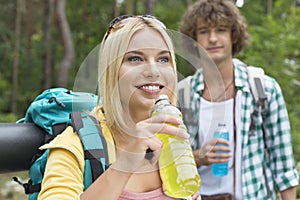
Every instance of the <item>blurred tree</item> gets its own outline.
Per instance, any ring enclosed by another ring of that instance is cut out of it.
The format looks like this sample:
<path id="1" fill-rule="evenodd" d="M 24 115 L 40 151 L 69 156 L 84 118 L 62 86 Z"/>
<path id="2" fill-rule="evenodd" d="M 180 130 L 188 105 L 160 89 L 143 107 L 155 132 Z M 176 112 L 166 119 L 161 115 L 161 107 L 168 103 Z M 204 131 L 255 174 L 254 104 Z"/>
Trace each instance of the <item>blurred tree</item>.
<path id="1" fill-rule="evenodd" d="M 23 9 L 23 3 L 25 3 L 21 0 L 18 0 L 17 3 L 16 9 L 15 28 L 15 35 L 14 52 L 13 65 L 12 82 L 11 101 L 11 112 L 15 114 L 17 110 L 17 98 L 18 84 L 19 58 L 20 41 L 21 29 L 21 17 Z"/>
<path id="2" fill-rule="evenodd" d="M 131 14 L 132 13 L 131 8 L 131 4 L 130 0 L 126 0 L 124 1 L 125 7 L 125 13 L 127 14 Z"/>
<path id="3" fill-rule="evenodd" d="M 146 14 L 153 15 L 154 9 L 155 0 L 144 0 L 144 7 L 145 11 L 144 9 L 144 14 Z"/>
<path id="4" fill-rule="evenodd" d="M 115 0 L 114 3 L 114 17 L 121 15 L 120 14 L 120 8 L 119 10 L 120 6 L 119 0 Z"/>
<path id="5" fill-rule="evenodd" d="M 27 0 L 26 3 L 26 44 L 27 48 L 26 49 L 26 53 L 27 63 L 30 63 L 31 55 L 31 49 L 32 45 L 31 40 L 32 35 L 33 17 L 33 0 Z"/>
<path id="6" fill-rule="evenodd" d="M 67 87 L 68 80 L 69 70 L 72 66 L 74 55 L 74 51 L 72 34 L 69 25 L 68 21 L 66 17 L 65 10 L 66 4 L 66 0 L 58 0 L 60 1 L 56 1 L 57 7 L 57 14 L 59 27 L 61 34 L 62 41 L 64 49 L 64 54 L 63 59 L 62 59 L 60 64 L 57 82 L 57 86 L 60 87 Z"/>
<path id="7" fill-rule="evenodd" d="M 44 35 L 45 53 L 44 60 L 43 77 L 42 82 L 43 80 L 43 90 L 44 90 L 51 87 L 52 83 L 53 69 L 53 59 L 52 54 L 53 56 L 52 43 L 52 30 L 53 22 L 54 8 L 55 4 L 54 0 L 47 0 L 45 1 L 46 5 L 45 7 L 44 30 Z"/>

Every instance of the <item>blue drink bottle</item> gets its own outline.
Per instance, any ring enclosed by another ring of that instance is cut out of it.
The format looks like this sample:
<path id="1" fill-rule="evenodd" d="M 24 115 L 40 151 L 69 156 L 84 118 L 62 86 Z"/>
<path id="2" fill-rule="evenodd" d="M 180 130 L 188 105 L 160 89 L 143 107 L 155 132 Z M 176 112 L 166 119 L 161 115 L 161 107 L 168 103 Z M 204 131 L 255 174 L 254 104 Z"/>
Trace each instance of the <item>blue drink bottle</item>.
<path id="1" fill-rule="evenodd" d="M 223 176 L 227 175 L 228 171 L 228 162 L 224 163 L 218 163 L 212 164 L 212 174 L 215 176 Z M 218 138 L 225 139 L 225 140 L 229 141 L 229 133 L 226 128 L 226 125 L 223 123 L 219 123 L 218 126 L 217 130 L 214 133 L 214 138 Z M 227 152 L 217 151 L 216 153 L 223 154 Z M 215 145 L 222 146 L 221 144 L 217 144 Z"/>

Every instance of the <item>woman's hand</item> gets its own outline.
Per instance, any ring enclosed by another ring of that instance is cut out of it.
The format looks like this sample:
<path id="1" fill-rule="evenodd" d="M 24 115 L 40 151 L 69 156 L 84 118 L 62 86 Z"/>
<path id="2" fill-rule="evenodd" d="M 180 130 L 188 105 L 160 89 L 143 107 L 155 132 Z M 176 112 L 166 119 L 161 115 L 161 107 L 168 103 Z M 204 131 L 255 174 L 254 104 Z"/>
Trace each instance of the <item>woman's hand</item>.
<path id="1" fill-rule="evenodd" d="M 163 133 L 172 135 L 180 137 L 184 139 L 190 138 L 185 129 L 178 127 L 183 125 L 182 120 L 171 116 L 159 114 L 142 121 L 138 122 L 134 127 L 130 128 L 126 127 L 123 139 L 117 149 L 117 160 L 111 167 L 122 171 L 131 173 L 136 172 L 145 172 L 154 170 L 158 169 L 156 164 L 158 160 L 162 146 L 162 141 L 158 139 L 155 135 L 155 133 Z M 145 154 L 152 154 L 149 160 L 145 159 Z"/>
<path id="2" fill-rule="evenodd" d="M 219 163 L 228 162 L 231 156 L 232 155 L 228 153 L 231 151 L 229 147 L 228 148 L 229 143 L 227 140 L 221 139 L 217 138 L 219 139 L 213 139 L 209 141 L 200 149 L 198 149 L 193 152 L 194 154 L 195 160 L 198 167 L 202 165 L 210 165 L 215 163 Z M 217 153 L 217 151 L 222 151 L 226 153 Z M 219 144 L 221 145 L 216 145 Z"/>
<path id="3" fill-rule="evenodd" d="M 193 196 L 192 194 L 192 200 L 201 200 L 201 197 L 198 191 L 197 194 L 196 192 Z"/>

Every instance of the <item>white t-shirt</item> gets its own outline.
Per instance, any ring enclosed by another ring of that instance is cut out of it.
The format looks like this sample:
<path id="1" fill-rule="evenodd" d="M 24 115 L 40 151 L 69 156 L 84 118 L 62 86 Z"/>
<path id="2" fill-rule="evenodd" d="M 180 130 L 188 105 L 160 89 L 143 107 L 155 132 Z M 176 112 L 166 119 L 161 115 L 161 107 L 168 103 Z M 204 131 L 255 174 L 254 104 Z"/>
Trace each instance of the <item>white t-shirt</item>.
<path id="1" fill-rule="evenodd" d="M 200 191 L 201 194 L 205 195 L 209 195 L 225 193 L 229 193 L 234 194 L 234 170 L 233 166 L 234 154 L 234 125 L 233 121 L 234 115 L 234 103 L 233 98 L 222 102 L 211 102 L 201 98 L 200 102 L 199 131 L 199 144 L 201 148 L 208 140 L 213 139 L 213 135 L 219 123 L 225 123 L 226 127 L 229 132 L 229 147 L 231 150 L 230 154 L 233 156 L 230 159 L 228 164 L 229 168 L 227 176 L 219 177 L 213 176 L 211 171 L 212 169 L 211 165 L 207 166 L 202 166 L 198 168 L 202 181 L 202 185 Z M 237 170 L 236 175 L 236 199 L 242 199 L 241 178 L 241 174 L 239 170 Z M 241 154 L 239 153 L 236 159 L 236 169 L 240 169 L 242 168 L 237 166 L 241 166 Z M 237 144 L 241 144 L 240 142 L 240 138 L 237 133 L 236 140 Z M 238 145 L 236 151 L 240 153 L 241 149 L 240 146 Z M 237 115 L 235 119 L 239 119 Z M 238 127 L 235 128 L 238 130 Z"/>

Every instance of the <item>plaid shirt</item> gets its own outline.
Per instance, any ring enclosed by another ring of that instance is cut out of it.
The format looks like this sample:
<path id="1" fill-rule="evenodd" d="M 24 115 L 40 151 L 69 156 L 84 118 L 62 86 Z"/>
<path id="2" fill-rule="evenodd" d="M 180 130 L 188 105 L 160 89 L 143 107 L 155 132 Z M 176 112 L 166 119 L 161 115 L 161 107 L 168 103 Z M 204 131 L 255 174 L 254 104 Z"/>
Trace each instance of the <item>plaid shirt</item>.
<path id="1" fill-rule="evenodd" d="M 240 132 L 236 132 L 241 136 L 242 145 L 241 143 L 242 152 L 237 152 L 242 154 L 242 166 L 235 167 L 242 170 L 242 189 L 243 199 L 267 199 L 267 190 L 263 172 L 264 164 L 266 167 L 266 174 L 271 194 L 271 199 L 276 199 L 276 193 L 275 189 L 282 191 L 298 184 L 299 177 L 295 168 L 291 142 L 290 127 L 288 116 L 283 96 L 279 85 L 274 79 L 268 76 L 264 76 L 264 86 L 268 101 L 268 114 L 265 122 L 267 128 L 265 137 L 268 153 L 264 151 L 263 133 L 261 128 L 262 120 L 260 114 L 258 117 L 258 123 L 256 126 L 256 134 L 250 135 L 249 129 L 251 121 L 251 113 L 253 112 L 255 101 L 248 82 L 248 73 L 245 64 L 235 61 L 234 66 L 235 86 L 241 95 L 240 102 L 238 102 L 240 114 Z M 186 124 L 191 135 L 191 144 L 195 150 L 198 143 L 197 138 L 199 127 L 198 128 L 199 118 L 199 110 L 201 93 L 204 88 L 202 69 L 201 69 L 191 78 L 191 91 L 190 108 L 193 114 L 193 119 L 187 120 Z"/>

